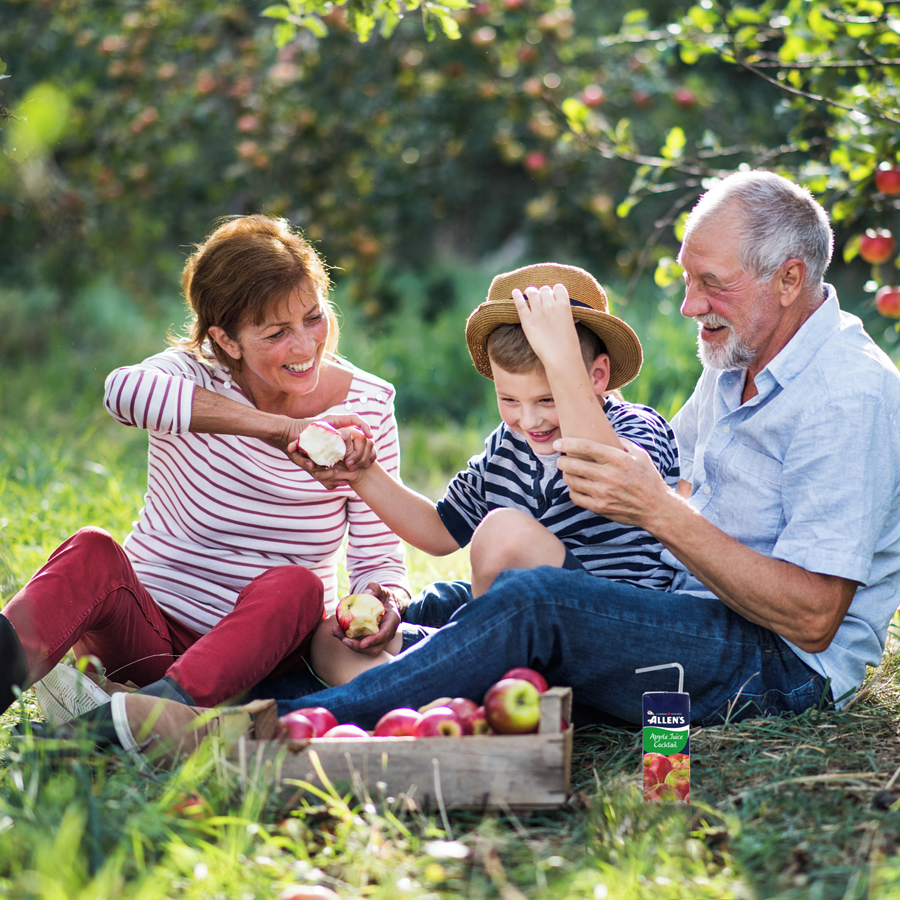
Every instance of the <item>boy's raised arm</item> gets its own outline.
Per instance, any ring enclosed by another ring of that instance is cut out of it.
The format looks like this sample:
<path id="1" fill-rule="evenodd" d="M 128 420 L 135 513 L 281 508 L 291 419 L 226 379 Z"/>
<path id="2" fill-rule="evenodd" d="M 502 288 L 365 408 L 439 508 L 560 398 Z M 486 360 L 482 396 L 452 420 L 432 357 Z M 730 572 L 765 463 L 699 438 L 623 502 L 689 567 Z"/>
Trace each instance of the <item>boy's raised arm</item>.
<path id="1" fill-rule="evenodd" d="M 602 395 L 609 377 L 609 358 L 600 357 L 592 364 L 590 372 L 586 370 L 572 312 L 567 289 L 562 284 L 527 287 L 525 294 L 514 288 L 512 294 L 525 336 L 544 367 L 557 411 L 563 436 L 585 438 L 618 448 L 624 448 L 603 411 Z"/>

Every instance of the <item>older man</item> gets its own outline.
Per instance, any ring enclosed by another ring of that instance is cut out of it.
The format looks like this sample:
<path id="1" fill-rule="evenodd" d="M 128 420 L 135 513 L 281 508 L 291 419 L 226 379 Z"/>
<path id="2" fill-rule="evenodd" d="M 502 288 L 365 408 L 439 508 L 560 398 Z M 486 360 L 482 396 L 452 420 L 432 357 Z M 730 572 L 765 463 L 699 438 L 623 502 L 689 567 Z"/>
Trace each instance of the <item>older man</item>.
<path id="1" fill-rule="evenodd" d="M 279 704 L 280 713 L 299 706 L 326 705 L 341 719 L 369 727 L 390 707 L 421 705 L 441 695 L 481 697 L 490 684 L 516 665 L 539 669 L 551 684 L 571 685 L 576 702 L 602 716 L 639 723 L 642 692 L 675 689 L 676 677 L 667 671 L 635 675 L 635 669 L 674 662 L 682 664 L 694 722 L 705 724 L 845 702 L 859 689 L 868 667 L 878 665 L 897 600 L 900 559 L 900 382 L 896 365 L 871 342 L 858 319 L 841 311 L 834 289 L 823 282 L 833 243 L 825 212 L 807 191 L 770 172 L 744 172 L 726 178 L 702 197 L 690 215 L 679 259 L 686 275 L 682 314 L 696 320 L 703 372 L 695 391 L 673 422 L 682 455 L 683 497 L 668 488 L 644 452 L 633 446 L 624 451 L 582 440 L 562 439 L 560 466 L 576 503 L 619 522 L 638 525 L 662 541 L 679 571 L 671 592 L 646 590 L 572 571 L 546 568 L 501 573 L 487 593 L 470 603 L 459 583 L 433 586 L 411 607 L 409 617 L 422 621 L 456 607 L 446 624 L 390 662 L 338 687 Z M 127 732 L 142 711 L 120 700 L 117 732 Z"/>

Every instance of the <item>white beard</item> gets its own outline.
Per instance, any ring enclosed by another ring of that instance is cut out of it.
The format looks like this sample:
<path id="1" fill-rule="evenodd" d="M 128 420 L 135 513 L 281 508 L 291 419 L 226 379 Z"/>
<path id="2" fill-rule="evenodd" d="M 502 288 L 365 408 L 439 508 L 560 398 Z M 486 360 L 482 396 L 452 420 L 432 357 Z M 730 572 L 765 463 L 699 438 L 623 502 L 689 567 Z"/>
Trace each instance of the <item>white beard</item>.
<path id="1" fill-rule="evenodd" d="M 731 322 L 713 314 L 695 318 L 697 322 L 708 327 L 727 327 L 729 331 L 728 338 L 723 342 L 713 342 L 704 341 L 698 332 L 698 355 L 704 367 L 722 370 L 738 370 L 748 368 L 754 359 L 755 351 L 751 348 L 737 335 Z"/>

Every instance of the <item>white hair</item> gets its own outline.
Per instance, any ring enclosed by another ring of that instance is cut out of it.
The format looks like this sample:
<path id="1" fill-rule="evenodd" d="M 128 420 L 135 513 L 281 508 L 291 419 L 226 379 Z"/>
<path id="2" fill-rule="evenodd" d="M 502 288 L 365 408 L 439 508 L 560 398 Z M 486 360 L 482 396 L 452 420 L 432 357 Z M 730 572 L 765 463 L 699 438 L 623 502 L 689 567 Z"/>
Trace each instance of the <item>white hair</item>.
<path id="1" fill-rule="evenodd" d="M 798 258 L 806 264 L 806 289 L 820 297 L 824 274 L 830 262 L 833 249 L 833 236 L 827 213 L 808 190 L 775 173 L 762 170 L 734 172 L 703 194 L 688 216 L 685 231 L 685 240 L 692 231 L 706 224 L 728 207 L 738 207 L 740 214 L 740 232 L 738 258 L 740 265 L 758 281 L 768 280 L 790 259 Z"/>

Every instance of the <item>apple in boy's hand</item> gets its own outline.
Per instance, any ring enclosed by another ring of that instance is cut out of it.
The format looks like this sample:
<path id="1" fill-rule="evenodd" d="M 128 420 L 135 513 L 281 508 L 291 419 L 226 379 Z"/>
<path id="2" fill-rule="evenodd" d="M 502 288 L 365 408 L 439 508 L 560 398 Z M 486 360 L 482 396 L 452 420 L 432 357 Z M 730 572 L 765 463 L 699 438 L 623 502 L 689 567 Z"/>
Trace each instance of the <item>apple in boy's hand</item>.
<path id="1" fill-rule="evenodd" d="M 531 682 L 540 694 L 548 690 L 548 683 L 542 674 L 533 669 L 525 667 L 516 667 L 505 673 L 501 678 L 514 678 L 523 679 Z"/>
<path id="2" fill-rule="evenodd" d="M 368 733 L 361 728 L 353 724 L 339 724 L 332 728 L 322 736 L 328 738 L 365 738 L 369 737 Z"/>
<path id="3" fill-rule="evenodd" d="M 678 793 L 680 799 L 683 800 L 689 792 L 690 788 L 690 783 L 689 770 L 682 767 L 678 767 L 672 769 L 665 777 L 665 784 L 674 787 Z"/>
<path id="4" fill-rule="evenodd" d="M 300 714 L 313 723 L 316 732 L 315 737 L 321 737 L 331 729 L 338 725 L 338 721 L 331 711 L 323 707 L 314 707 L 310 708 L 300 708 L 287 715 Z"/>
<path id="5" fill-rule="evenodd" d="M 537 732 L 540 720 L 540 694 L 536 687 L 529 681 L 522 679 L 506 678 L 500 680 L 489 689 L 484 699 L 484 704 L 487 720 L 493 730 L 502 734 L 520 734 Z"/>
<path id="6" fill-rule="evenodd" d="M 309 424 L 300 434 L 298 438 L 299 449 L 309 457 L 316 465 L 331 467 L 343 459 L 347 451 L 345 440 L 337 430 L 329 422 L 322 420 L 318 420 Z"/>
<path id="7" fill-rule="evenodd" d="M 308 717 L 297 711 L 293 711 L 279 718 L 279 720 L 286 730 L 287 737 L 293 740 L 305 740 L 317 736 L 316 728 L 314 724 Z"/>
<path id="8" fill-rule="evenodd" d="M 386 612 L 382 602 L 370 593 L 349 594 L 341 599 L 336 610 L 336 617 L 339 626 L 349 638 L 354 639 L 376 634 L 379 629 L 380 620 Z"/>
<path id="9" fill-rule="evenodd" d="M 384 714 L 377 723 L 374 730 L 374 736 L 378 737 L 385 736 L 410 736 L 414 735 L 416 725 L 421 718 L 421 714 L 415 710 L 407 708 L 396 708 Z"/>
<path id="10" fill-rule="evenodd" d="M 448 707 L 436 707 L 422 714 L 414 729 L 414 737 L 458 737 L 463 736 L 464 732 L 463 724 L 458 714 Z"/>
<path id="11" fill-rule="evenodd" d="M 662 754 L 653 752 L 648 752 L 643 755 L 643 774 L 645 787 L 654 785 L 664 781 L 666 777 L 673 767 L 669 758 Z"/>

